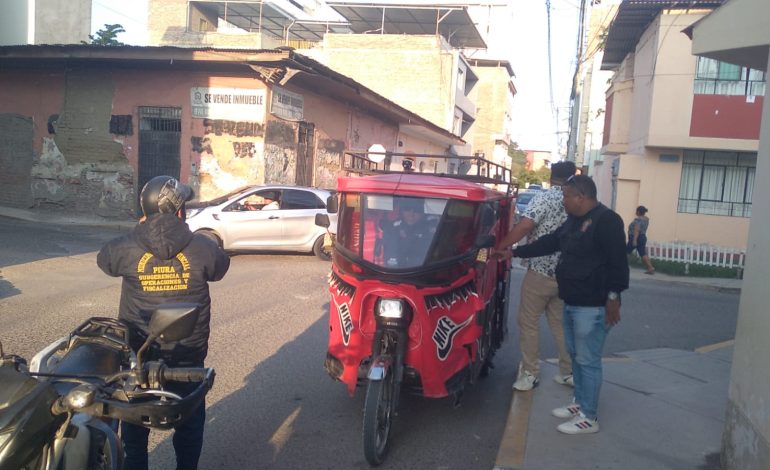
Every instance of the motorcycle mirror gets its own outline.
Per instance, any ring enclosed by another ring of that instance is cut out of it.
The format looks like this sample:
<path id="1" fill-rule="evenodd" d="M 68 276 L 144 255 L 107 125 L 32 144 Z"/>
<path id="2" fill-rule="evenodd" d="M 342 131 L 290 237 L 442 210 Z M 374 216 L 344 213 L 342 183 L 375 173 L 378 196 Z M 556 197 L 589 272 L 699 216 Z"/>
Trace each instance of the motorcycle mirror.
<path id="1" fill-rule="evenodd" d="M 328 214 L 318 213 L 315 216 L 315 225 L 322 227 L 327 228 L 330 226 L 330 220 Z"/>
<path id="2" fill-rule="evenodd" d="M 337 213 L 339 209 L 339 206 L 337 196 L 334 194 L 327 198 L 327 203 L 326 201 L 327 208 L 326 208 L 328 213 Z"/>
<path id="3" fill-rule="evenodd" d="M 169 303 L 160 305 L 152 313 L 149 325 L 149 334 L 152 339 L 160 338 L 169 342 L 178 341 L 191 335 L 197 322 L 200 310 L 198 304 L 188 303 Z"/>

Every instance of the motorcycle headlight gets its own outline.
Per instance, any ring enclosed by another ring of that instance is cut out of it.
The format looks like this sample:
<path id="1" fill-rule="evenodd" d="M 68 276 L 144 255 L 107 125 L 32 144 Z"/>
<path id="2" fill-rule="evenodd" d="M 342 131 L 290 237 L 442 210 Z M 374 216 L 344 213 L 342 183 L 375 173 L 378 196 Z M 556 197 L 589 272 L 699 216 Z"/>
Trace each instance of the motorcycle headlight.
<path id="1" fill-rule="evenodd" d="M 400 299 L 386 299 L 382 298 L 384 299 L 380 299 L 377 312 L 379 316 L 386 318 L 390 318 L 399 319 L 404 316 L 404 305 Z"/>

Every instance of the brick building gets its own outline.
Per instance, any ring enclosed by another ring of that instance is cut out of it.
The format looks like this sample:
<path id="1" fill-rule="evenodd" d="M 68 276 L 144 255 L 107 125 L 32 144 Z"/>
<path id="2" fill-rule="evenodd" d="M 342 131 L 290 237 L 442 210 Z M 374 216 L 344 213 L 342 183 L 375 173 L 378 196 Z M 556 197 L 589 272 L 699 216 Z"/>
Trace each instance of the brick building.
<path id="1" fill-rule="evenodd" d="M 375 93 L 356 82 L 311 59 L 289 51 L 269 50 L 214 50 L 206 48 L 71 46 L 0 46 L 0 171 L 0 204 L 16 207 L 56 207 L 108 216 L 129 216 L 135 212 L 137 189 L 153 176 L 167 173 L 193 185 L 199 198 L 206 199 L 248 184 L 280 183 L 334 187 L 343 151 L 364 151 L 376 143 L 393 153 L 408 136 L 420 153 L 446 154 L 450 146 L 464 143 L 460 138 Z"/>

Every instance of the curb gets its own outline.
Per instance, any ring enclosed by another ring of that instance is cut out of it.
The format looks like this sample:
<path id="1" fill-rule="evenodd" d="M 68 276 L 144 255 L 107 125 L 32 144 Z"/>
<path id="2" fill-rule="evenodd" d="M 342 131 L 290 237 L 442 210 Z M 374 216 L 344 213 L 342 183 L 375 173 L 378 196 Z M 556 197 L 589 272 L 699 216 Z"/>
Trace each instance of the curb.
<path id="1" fill-rule="evenodd" d="M 58 215 L 54 211 L 44 212 L 19 209 L 4 207 L 0 207 L 0 217 L 4 217 L 31 222 L 57 225 L 72 226 L 84 226 L 108 228 L 122 230 L 129 230 L 136 225 L 136 221 L 132 220 L 118 219 L 109 219 L 97 216 L 89 215 L 79 215 L 70 213 L 67 215 Z"/>
<path id="2" fill-rule="evenodd" d="M 669 276 L 664 278 L 652 276 L 640 277 L 643 275 L 634 275 L 632 270 L 631 279 L 636 280 L 636 281 L 661 283 L 669 285 L 673 284 L 681 286 L 693 287 L 725 293 L 741 293 L 741 289 L 740 285 L 736 286 L 727 286 L 719 285 L 702 281 L 700 282 L 687 280 L 687 278 L 681 278 Z M 729 281 L 736 281 L 741 284 L 742 280 L 729 279 Z M 721 278 L 713 278 L 716 279 L 723 279 Z"/>

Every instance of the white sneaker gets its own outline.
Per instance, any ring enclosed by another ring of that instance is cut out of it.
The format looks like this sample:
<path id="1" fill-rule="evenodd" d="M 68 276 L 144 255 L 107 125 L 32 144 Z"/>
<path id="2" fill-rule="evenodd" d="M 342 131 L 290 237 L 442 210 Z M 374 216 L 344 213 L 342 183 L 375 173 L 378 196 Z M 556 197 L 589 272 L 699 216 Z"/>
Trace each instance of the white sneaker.
<path id="1" fill-rule="evenodd" d="M 561 419 L 565 419 L 572 418 L 576 416 L 580 413 L 580 405 L 574 402 L 572 402 L 565 406 L 553 409 L 551 414 L 556 417 Z"/>
<path id="2" fill-rule="evenodd" d="M 531 390 L 538 385 L 539 381 L 537 377 L 536 377 L 528 371 L 525 370 L 520 372 L 518 379 L 514 382 L 513 387 L 515 390 L 522 391 L 527 391 Z"/>
<path id="3" fill-rule="evenodd" d="M 557 430 L 563 433 L 570 434 L 582 434 L 595 433 L 599 431 L 599 427 L 598 420 L 586 418 L 581 411 L 577 415 L 570 420 L 557 426 Z"/>
<path id="4" fill-rule="evenodd" d="M 559 374 L 554 376 L 554 381 L 559 384 L 567 386 L 574 387 L 574 383 L 573 376 L 572 374 L 562 375 Z"/>

